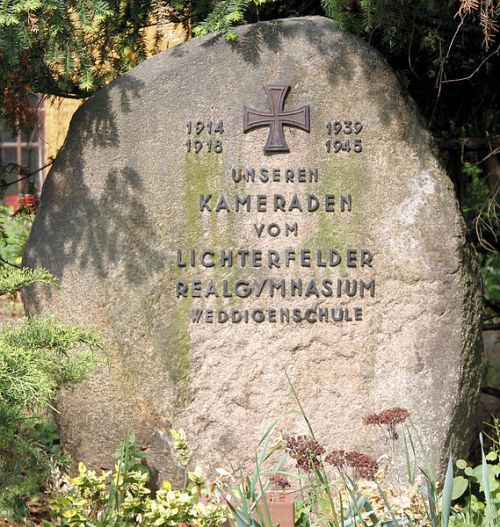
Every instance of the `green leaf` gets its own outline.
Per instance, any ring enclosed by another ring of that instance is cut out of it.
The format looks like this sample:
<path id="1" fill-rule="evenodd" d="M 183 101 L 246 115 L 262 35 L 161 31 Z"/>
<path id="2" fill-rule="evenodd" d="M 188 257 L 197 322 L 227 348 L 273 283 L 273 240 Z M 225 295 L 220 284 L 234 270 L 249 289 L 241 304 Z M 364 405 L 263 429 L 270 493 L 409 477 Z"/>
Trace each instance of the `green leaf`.
<path id="1" fill-rule="evenodd" d="M 94 79 L 92 74 L 90 70 L 86 70 L 83 75 L 83 77 L 81 82 L 78 87 L 82 90 L 89 91 L 93 88 L 94 84 Z"/>
<path id="2" fill-rule="evenodd" d="M 472 478 L 479 482 L 481 481 L 481 467 L 475 467 L 475 468 L 467 466 L 464 470 L 464 473 L 471 478 Z"/>
<path id="3" fill-rule="evenodd" d="M 491 450 L 486 456 L 486 460 L 489 461 L 494 461 L 498 459 L 498 455 L 496 451 L 495 450 Z"/>
<path id="4" fill-rule="evenodd" d="M 452 500 L 456 500 L 460 498 L 465 492 L 467 489 L 469 485 L 469 481 L 465 478 L 462 476 L 458 476 L 453 479 L 453 485 Z"/>
<path id="5" fill-rule="evenodd" d="M 480 437 L 482 460 L 482 468 L 483 490 L 486 501 L 488 513 L 488 517 L 491 527 L 495 526 L 494 525 L 495 514 L 493 504 L 490 488 L 488 465 L 486 461 L 486 457 L 484 452 L 483 441 L 483 437 L 481 432 Z"/>
<path id="6" fill-rule="evenodd" d="M 454 484 L 453 477 L 453 462 L 451 452 L 450 453 L 446 474 L 443 487 L 442 499 L 441 504 L 441 523 L 442 527 L 448 527 L 451 505 L 452 496 Z"/>
<path id="7" fill-rule="evenodd" d="M 17 2 L 17 3 L 14 7 L 14 12 L 18 12 L 19 13 L 23 12 L 33 11 L 42 7 L 42 2 L 39 0 L 27 0 L 23 2 Z"/>

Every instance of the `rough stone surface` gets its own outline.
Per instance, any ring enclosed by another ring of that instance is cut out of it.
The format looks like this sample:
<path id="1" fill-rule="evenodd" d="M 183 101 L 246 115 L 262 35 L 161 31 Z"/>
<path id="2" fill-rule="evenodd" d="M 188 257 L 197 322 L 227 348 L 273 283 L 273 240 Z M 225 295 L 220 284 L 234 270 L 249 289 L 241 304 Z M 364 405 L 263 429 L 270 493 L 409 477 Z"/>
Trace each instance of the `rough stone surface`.
<path id="1" fill-rule="evenodd" d="M 464 447 L 478 389 L 480 353 L 478 281 L 474 260 L 464 240 L 464 228 L 451 183 L 433 153 L 432 140 L 392 72 L 376 52 L 356 38 L 340 31 L 330 20 L 315 17 L 262 23 L 239 28 L 239 40 L 232 44 L 217 36 L 201 37 L 153 57 L 95 94 L 74 116 L 66 142 L 49 175 L 26 254 L 27 265 L 46 267 L 60 279 L 63 289 L 37 287 L 26 293 L 25 304 L 30 313 L 52 313 L 62 320 L 97 326 L 108 338 L 110 363 L 79 389 L 61 394 L 57 402 L 64 441 L 75 457 L 97 466 L 110 466 L 110 455 L 120 438 L 133 430 L 150 456 L 150 463 L 166 474 L 173 470 L 168 443 L 170 427 L 185 427 L 197 460 L 206 468 L 252 465 L 257 443 L 273 419 L 296 407 L 283 370 L 285 366 L 318 436 L 327 447 L 359 449 L 377 456 L 389 449 L 380 432 L 362 425 L 362 416 L 398 405 L 409 409 L 426 445 L 443 456 L 452 430 L 458 431 L 458 448 Z M 350 268 L 343 263 L 335 268 L 213 268 L 180 269 L 176 264 L 176 249 L 263 249 L 367 249 L 373 253 L 372 267 Z M 175 298 L 174 280 L 185 278 L 209 281 L 301 278 L 305 281 L 343 278 L 376 280 L 374 297 L 291 298 L 262 294 L 260 298 Z M 352 212 L 199 212 L 199 195 L 283 194 L 287 199 L 308 194 L 352 195 Z M 268 111 L 264 86 L 275 82 L 292 86 L 284 109 L 311 105 L 311 132 L 285 127 L 290 153 L 264 154 L 267 127 L 243 134 L 242 106 Z M 191 323 L 188 315 L 193 307 L 240 309 L 271 308 L 363 307 L 363 321 L 331 323 Z M 231 168 L 318 168 L 319 183 L 233 183 Z M 224 121 L 223 153 L 186 153 L 186 121 Z M 326 153 L 326 122 L 337 119 L 362 120 L 363 152 Z M 298 236 L 256 237 L 253 223 L 285 223 L 298 223 Z M 284 432 L 305 432 L 305 424 L 298 414 L 283 423 Z"/>

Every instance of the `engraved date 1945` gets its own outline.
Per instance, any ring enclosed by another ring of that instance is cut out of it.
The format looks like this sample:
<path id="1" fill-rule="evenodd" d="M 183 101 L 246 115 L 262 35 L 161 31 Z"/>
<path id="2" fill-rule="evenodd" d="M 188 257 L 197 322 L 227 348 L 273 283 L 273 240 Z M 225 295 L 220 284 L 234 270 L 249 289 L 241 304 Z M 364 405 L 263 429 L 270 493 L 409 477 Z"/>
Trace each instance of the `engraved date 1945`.
<path id="1" fill-rule="evenodd" d="M 361 121 L 341 120 L 327 122 L 326 128 L 329 137 L 325 144 L 327 153 L 351 152 L 358 153 L 362 152 L 363 148 L 362 141 L 359 135 L 363 129 L 363 124 Z"/>

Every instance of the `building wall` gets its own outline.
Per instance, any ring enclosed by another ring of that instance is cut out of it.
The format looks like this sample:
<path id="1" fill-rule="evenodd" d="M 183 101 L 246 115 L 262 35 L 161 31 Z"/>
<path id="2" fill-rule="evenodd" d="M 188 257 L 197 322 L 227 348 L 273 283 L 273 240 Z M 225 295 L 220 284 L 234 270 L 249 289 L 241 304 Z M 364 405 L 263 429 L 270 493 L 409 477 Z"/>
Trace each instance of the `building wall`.
<path id="1" fill-rule="evenodd" d="M 44 152 L 46 164 L 54 160 L 58 152 L 63 144 L 69 127 L 70 121 L 74 113 L 83 102 L 78 100 L 55 97 L 45 101 L 45 145 Z"/>

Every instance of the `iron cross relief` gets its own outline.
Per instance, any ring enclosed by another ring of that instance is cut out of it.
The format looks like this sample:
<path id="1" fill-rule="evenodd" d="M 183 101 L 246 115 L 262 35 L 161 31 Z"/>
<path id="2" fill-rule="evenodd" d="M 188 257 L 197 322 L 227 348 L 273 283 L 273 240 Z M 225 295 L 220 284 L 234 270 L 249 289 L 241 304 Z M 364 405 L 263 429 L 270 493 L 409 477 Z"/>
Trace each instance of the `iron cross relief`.
<path id="1" fill-rule="evenodd" d="M 284 130 L 284 126 L 288 126 L 298 128 L 307 132 L 310 132 L 310 109 L 309 104 L 293 110 L 284 111 L 285 100 L 290 89 L 290 85 L 268 85 L 264 87 L 266 92 L 271 112 L 266 112 L 249 108 L 244 105 L 243 127 L 243 131 L 247 132 L 259 127 L 268 126 L 270 127 L 264 150 L 274 152 L 281 151 L 288 152 L 289 149 L 285 139 Z"/>

